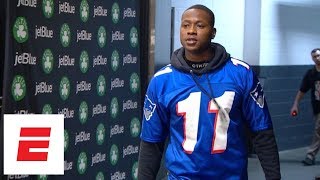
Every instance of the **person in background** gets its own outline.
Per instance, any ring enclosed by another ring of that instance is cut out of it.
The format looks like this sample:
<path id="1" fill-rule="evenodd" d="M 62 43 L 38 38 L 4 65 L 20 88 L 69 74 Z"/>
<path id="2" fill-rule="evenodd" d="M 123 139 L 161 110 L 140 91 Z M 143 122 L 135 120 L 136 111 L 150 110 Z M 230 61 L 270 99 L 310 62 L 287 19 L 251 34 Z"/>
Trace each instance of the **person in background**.
<path id="1" fill-rule="evenodd" d="M 182 14 L 180 30 L 180 40 L 183 47 L 175 51 L 172 55 L 170 64 L 162 68 L 154 75 L 149 84 L 144 101 L 141 137 L 138 165 L 138 180 L 151 180 L 156 179 L 162 156 L 165 150 L 164 146 L 166 138 L 169 137 L 165 158 L 166 167 L 168 171 L 168 179 L 202 179 L 248 179 L 247 169 L 248 159 L 245 126 L 246 124 L 254 135 L 253 143 L 267 180 L 281 179 L 278 149 L 273 130 L 273 126 L 261 84 L 252 69 L 247 63 L 231 57 L 222 45 L 210 42 L 216 36 L 216 28 L 214 27 L 215 17 L 213 12 L 204 5 L 195 5 L 190 7 Z"/>
<path id="2" fill-rule="evenodd" d="M 301 162 L 305 165 L 314 165 L 315 163 L 315 157 L 319 150 L 320 146 L 320 48 L 316 48 L 311 51 L 311 57 L 315 64 L 315 66 L 307 71 L 304 76 L 301 83 L 300 88 L 295 98 L 293 105 L 291 109 L 291 114 L 299 114 L 299 109 L 298 107 L 299 103 L 306 93 L 310 90 L 311 92 L 311 100 L 315 124 L 313 139 L 311 145 L 308 147 L 306 156 L 304 160 Z"/>

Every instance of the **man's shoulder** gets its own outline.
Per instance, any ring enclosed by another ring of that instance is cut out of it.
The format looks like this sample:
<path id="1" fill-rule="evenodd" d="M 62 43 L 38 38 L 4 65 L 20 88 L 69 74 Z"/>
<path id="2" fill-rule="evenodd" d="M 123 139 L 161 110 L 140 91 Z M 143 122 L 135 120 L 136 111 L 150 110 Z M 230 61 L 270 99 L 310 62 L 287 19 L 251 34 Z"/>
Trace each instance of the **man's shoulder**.
<path id="1" fill-rule="evenodd" d="M 167 75 L 173 72 L 173 68 L 172 68 L 171 64 L 169 64 L 161 68 L 154 74 L 153 78 L 164 75 Z"/>
<path id="2" fill-rule="evenodd" d="M 157 71 L 155 73 L 152 77 L 150 81 L 150 84 L 157 84 L 155 85 L 160 86 L 160 84 L 164 84 L 169 81 L 170 81 L 170 78 L 173 74 L 173 69 L 171 65 L 169 64 L 161 68 Z"/>
<path id="3" fill-rule="evenodd" d="M 235 58 L 231 57 L 230 60 L 227 61 L 226 65 L 231 67 L 233 70 L 238 71 L 246 71 L 251 70 L 251 66 L 246 62 L 242 60 Z"/>
<path id="4" fill-rule="evenodd" d="M 238 59 L 233 57 L 230 58 L 230 59 L 233 64 L 237 66 L 240 65 L 246 68 L 246 69 L 250 69 L 250 65 L 246 62 L 243 60 Z"/>
<path id="5" fill-rule="evenodd" d="M 317 74 L 317 71 L 315 67 L 311 67 L 313 68 L 309 68 L 306 72 L 305 76 L 313 76 Z"/>

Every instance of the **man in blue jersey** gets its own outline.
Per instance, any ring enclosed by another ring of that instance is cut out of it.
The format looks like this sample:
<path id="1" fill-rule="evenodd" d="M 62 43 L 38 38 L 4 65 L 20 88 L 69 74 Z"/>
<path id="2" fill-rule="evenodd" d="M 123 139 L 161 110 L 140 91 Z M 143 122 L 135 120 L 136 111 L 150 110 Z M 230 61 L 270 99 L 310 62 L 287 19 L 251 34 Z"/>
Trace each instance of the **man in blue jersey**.
<path id="1" fill-rule="evenodd" d="M 281 179 L 278 150 L 270 116 L 261 85 L 250 66 L 244 62 L 231 57 L 222 45 L 211 42 L 217 32 L 214 26 L 215 17 L 212 11 L 203 5 L 194 5 L 187 9 L 182 15 L 180 31 L 180 40 L 183 47 L 177 50 L 172 54 L 171 63 L 157 72 L 151 80 L 145 97 L 138 170 L 138 180 L 151 180 L 156 178 L 163 152 L 166 139 L 169 138 L 165 154 L 165 161 L 169 180 L 182 179 L 203 180 L 248 179 L 247 170 L 247 147 L 244 127 L 248 126 L 254 135 L 254 146 L 265 174 L 265 179 Z"/>

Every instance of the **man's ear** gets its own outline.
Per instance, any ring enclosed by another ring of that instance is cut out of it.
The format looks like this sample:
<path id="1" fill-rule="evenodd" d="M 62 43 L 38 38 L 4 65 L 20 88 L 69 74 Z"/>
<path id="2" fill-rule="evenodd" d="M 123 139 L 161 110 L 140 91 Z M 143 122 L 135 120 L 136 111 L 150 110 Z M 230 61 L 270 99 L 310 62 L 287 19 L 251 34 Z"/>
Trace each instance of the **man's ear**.
<path id="1" fill-rule="evenodd" d="M 216 34 L 216 28 L 213 28 L 213 30 L 211 38 L 214 39 Z"/>

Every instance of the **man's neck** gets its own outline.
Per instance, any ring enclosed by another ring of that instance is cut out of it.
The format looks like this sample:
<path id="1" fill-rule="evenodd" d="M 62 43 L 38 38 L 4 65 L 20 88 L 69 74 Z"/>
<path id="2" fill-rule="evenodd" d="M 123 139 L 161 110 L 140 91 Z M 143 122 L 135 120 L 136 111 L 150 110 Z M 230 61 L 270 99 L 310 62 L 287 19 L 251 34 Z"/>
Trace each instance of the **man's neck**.
<path id="1" fill-rule="evenodd" d="M 192 52 L 185 51 L 185 55 L 186 59 L 190 60 L 188 61 L 197 62 L 204 62 L 210 60 L 211 60 L 214 55 L 214 50 L 213 52 L 212 48 L 208 48 L 207 50 L 200 53 Z"/>
<path id="2" fill-rule="evenodd" d="M 208 65 L 208 61 L 198 62 L 191 61 L 186 58 L 185 59 L 186 63 L 191 67 L 192 67 L 192 68 L 197 70 L 202 69 Z"/>

